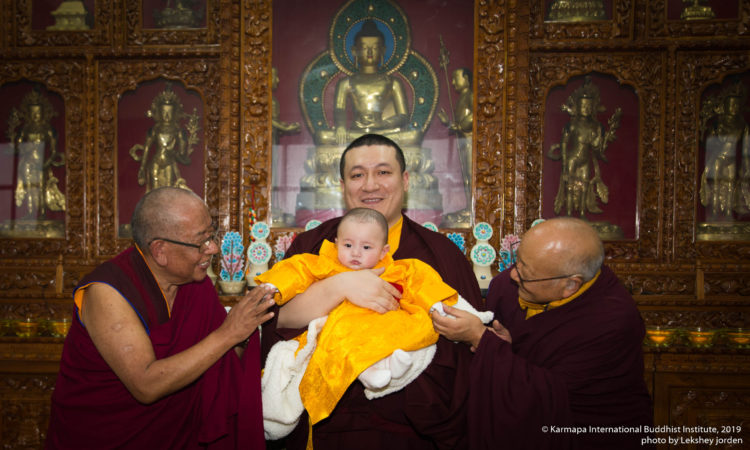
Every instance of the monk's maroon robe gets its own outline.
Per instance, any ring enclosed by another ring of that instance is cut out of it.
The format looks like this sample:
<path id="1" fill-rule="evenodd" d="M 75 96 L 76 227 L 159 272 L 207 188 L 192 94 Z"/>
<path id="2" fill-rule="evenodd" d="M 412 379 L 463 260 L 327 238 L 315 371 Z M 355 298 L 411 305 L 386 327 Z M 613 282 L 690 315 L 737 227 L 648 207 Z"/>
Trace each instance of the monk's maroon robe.
<path id="1" fill-rule="evenodd" d="M 454 343 L 440 336 L 437 345 L 437 352 L 432 362 L 420 376 L 403 390 L 378 399 L 366 400 L 362 383 L 355 381 L 348 389 L 329 418 L 315 425 L 313 446 L 316 450 L 335 449 L 412 450 L 440 448 L 450 449 L 467 447 L 465 409 L 468 392 L 467 375 L 471 355 L 466 345 Z M 481 310 L 481 296 L 475 276 L 466 258 L 452 242 L 438 233 L 433 232 L 404 217 L 399 247 L 393 259 L 417 258 L 430 265 L 439 272 L 443 280 L 474 306 Z M 333 241 L 340 218 L 336 218 L 296 237 L 285 257 L 300 253 L 317 253 L 324 239 Z M 264 355 L 273 343 L 296 336 L 305 330 L 275 329 L 275 319 L 263 326 Z M 304 449 L 308 433 L 307 415 L 304 413 L 299 425 L 286 440 L 286 449 Z"/>
<path id="2" fill-rule="evenodd" d="M 80 448 L 103 449 L 109 448 L 160 449 L 202 448 L 211 443 L 211 448 L 264 448 L 260 399 L 260 362 L 258 333 L 253 334 L 241 362 L 233 350 L 228 352 L 192 384 L 149 405 L 138 403 L 103 359 L 78 318 L 76 309 L 70 331 L 64 343 L 59 374 L 52 397 L 50 423 L 46 442 L 47 448 Z M 106 283 L 117 289 L 136 311 L 152 343 L 156 358 L 161 359 L 185 350 L 197 343 L 222 324 L 226 313 L 209 279 L 180 286 L 170 316 L 163 296 L 157 283 L 139 252 L 132 247 L 96 269 L 82 280 L 77 289 L 94 282 Z"/>
<path id="3" fill-rule="evenodd" d="M 645 331 L 642 319 L 632 298 L 610 269 L 603 267 L 600 276 L 592 286 L 579 297 L 562 306 L 536 315 L 526 320 L 526 312 L 519 306 L 517 285 L 510 278 L 510 271 L 502 272 L 491 281 L 486 302 L 487 309 L 495 312 L 495 318 L 508 328 L 512 337 L 512 345 L 507 343 L 488 331 L 483 335 L 471 364 L 471 384 L 468 414 L 471 449 L 603 449 L 640 449 L 641 434 L 634 432 L 639 427 L 652 424 L 651 402 L 645 385 L 642 346 Z M 634 427 L 616 432 L 598 433 L 588 425 L 599 427 Z"/>

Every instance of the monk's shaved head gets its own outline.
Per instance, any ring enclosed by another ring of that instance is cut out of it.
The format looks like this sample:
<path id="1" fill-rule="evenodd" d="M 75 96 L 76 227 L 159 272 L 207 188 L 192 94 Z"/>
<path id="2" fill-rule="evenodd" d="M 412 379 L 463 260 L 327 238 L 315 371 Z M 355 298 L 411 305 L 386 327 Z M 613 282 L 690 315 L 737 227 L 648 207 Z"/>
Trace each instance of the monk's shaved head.
<path id="1" fill-rule="evenodd" d="M 557 217 L 543 222 L 533 227 L 524 234 L 518 251 L 520 256 L 525 259 L 535 257 L 541 266 L 545 266 L 549 273 L 570 274 L 580 274 L 584 282 L 593 278 L 599 270 L 603 262 L 604 256 L 604 250 L 603 245 L 596 231 L 584 220 L 568 217 Z"/>
<path id="2" fill-rule="evenodd" d="M 161 187 L 150 191 L 142 197 L 136 206 L 131 222 L 133 238 L 135 242 L 141 250 L 147 252 L 149 244 L 154 238 L 176 236 L 183 229 L 186 208 L 205 207 L 203 200 L 192 191 L 180 188 L 168 187 Z"/>

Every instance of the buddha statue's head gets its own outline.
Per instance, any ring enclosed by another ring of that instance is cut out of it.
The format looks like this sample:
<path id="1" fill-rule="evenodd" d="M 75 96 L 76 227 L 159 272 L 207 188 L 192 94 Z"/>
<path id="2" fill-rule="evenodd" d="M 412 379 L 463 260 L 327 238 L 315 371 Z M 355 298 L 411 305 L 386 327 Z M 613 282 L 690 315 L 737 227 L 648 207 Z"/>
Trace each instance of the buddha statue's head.
<path id="1" fill-rule="evenodd" d="M 385 49 L 385 36 L 378 28 L 373 20 L 369 19 L 364 21 L 361 29 L 355 34 L 354 41 L 352 48 L 352 53 L 355 59 L 355 65 L 362 71 L 370 71 L 375 70 L 384 63 Z"/>
<path id="2" fill-rule="evenodd" d="M 738 79 L 722 92 L 724 99 L 723 104 L 724 114 L 735 116 L 741 114 L 747 99 L 748 94 L 747 87 Z"/>
<path id="3" fill-rule="evenodd" d="M 458 92 L 466 88 L 472 88 L 472 74 L 470 70 L 466 68 L 459 68 L 454 71 L 452 77 L 452 83 L 454 87 Z"/>
<path id="4" fill-rule="evenodd" d="M 32 123 L 39 123 L 43 122 L 43 109 L 41 104 L 33 104 L 29 106 L 29 118 Z"/>
<path id="5" fill-rule="evenodd" d="M 594 111 L 594 98 L 586 96 L 580 96 L 578 104 L 578 111 L 579 115 L 584 116 L 591 116 Z"/>

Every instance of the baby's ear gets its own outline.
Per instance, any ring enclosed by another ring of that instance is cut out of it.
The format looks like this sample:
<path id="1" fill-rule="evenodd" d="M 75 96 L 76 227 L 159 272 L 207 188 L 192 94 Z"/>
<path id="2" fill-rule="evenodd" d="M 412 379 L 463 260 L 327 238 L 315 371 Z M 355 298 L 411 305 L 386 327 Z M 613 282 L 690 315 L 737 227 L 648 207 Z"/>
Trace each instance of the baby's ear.
<path id="1" fill-rule="evenodd" d="M 381 259 L 387 255 L 390 251 L 390 246 L 387 244 L 383 247 L 380 258 Z"/>

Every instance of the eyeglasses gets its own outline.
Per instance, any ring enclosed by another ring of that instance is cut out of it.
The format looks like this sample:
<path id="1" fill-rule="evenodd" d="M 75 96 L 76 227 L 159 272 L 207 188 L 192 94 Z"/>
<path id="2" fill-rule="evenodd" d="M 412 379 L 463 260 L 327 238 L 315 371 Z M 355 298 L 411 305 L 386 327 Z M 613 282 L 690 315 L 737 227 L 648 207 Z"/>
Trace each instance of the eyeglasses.
<path id="1" fill-rule="evenodd" d="M 158 237 L 153 238 L 149 244 L 157 240 L 160 240 L 174 244 L 180 245 L 193 248 L 198 249 L 200 253 L 206 253 L 210 247 L 212 243 L 217 243 L 217 239 L 218 231 L 214 231 L 205 241 L 199 244 L 190 243 L 166 238 Z"/>
<path id="2" fill-rule="evenodd" d="M 517 264 L 513 264 L 510 268 L 515 269 L 517 276 L 522 287 L 526 283 L 530 283 L 537 282 L 554 280 L 558 279 L 562 279 L 574 276 L 576 274 L 571 274 L 552 277 L 535 279 L 524 279 L 522 278 L 518 269 Z"/>

